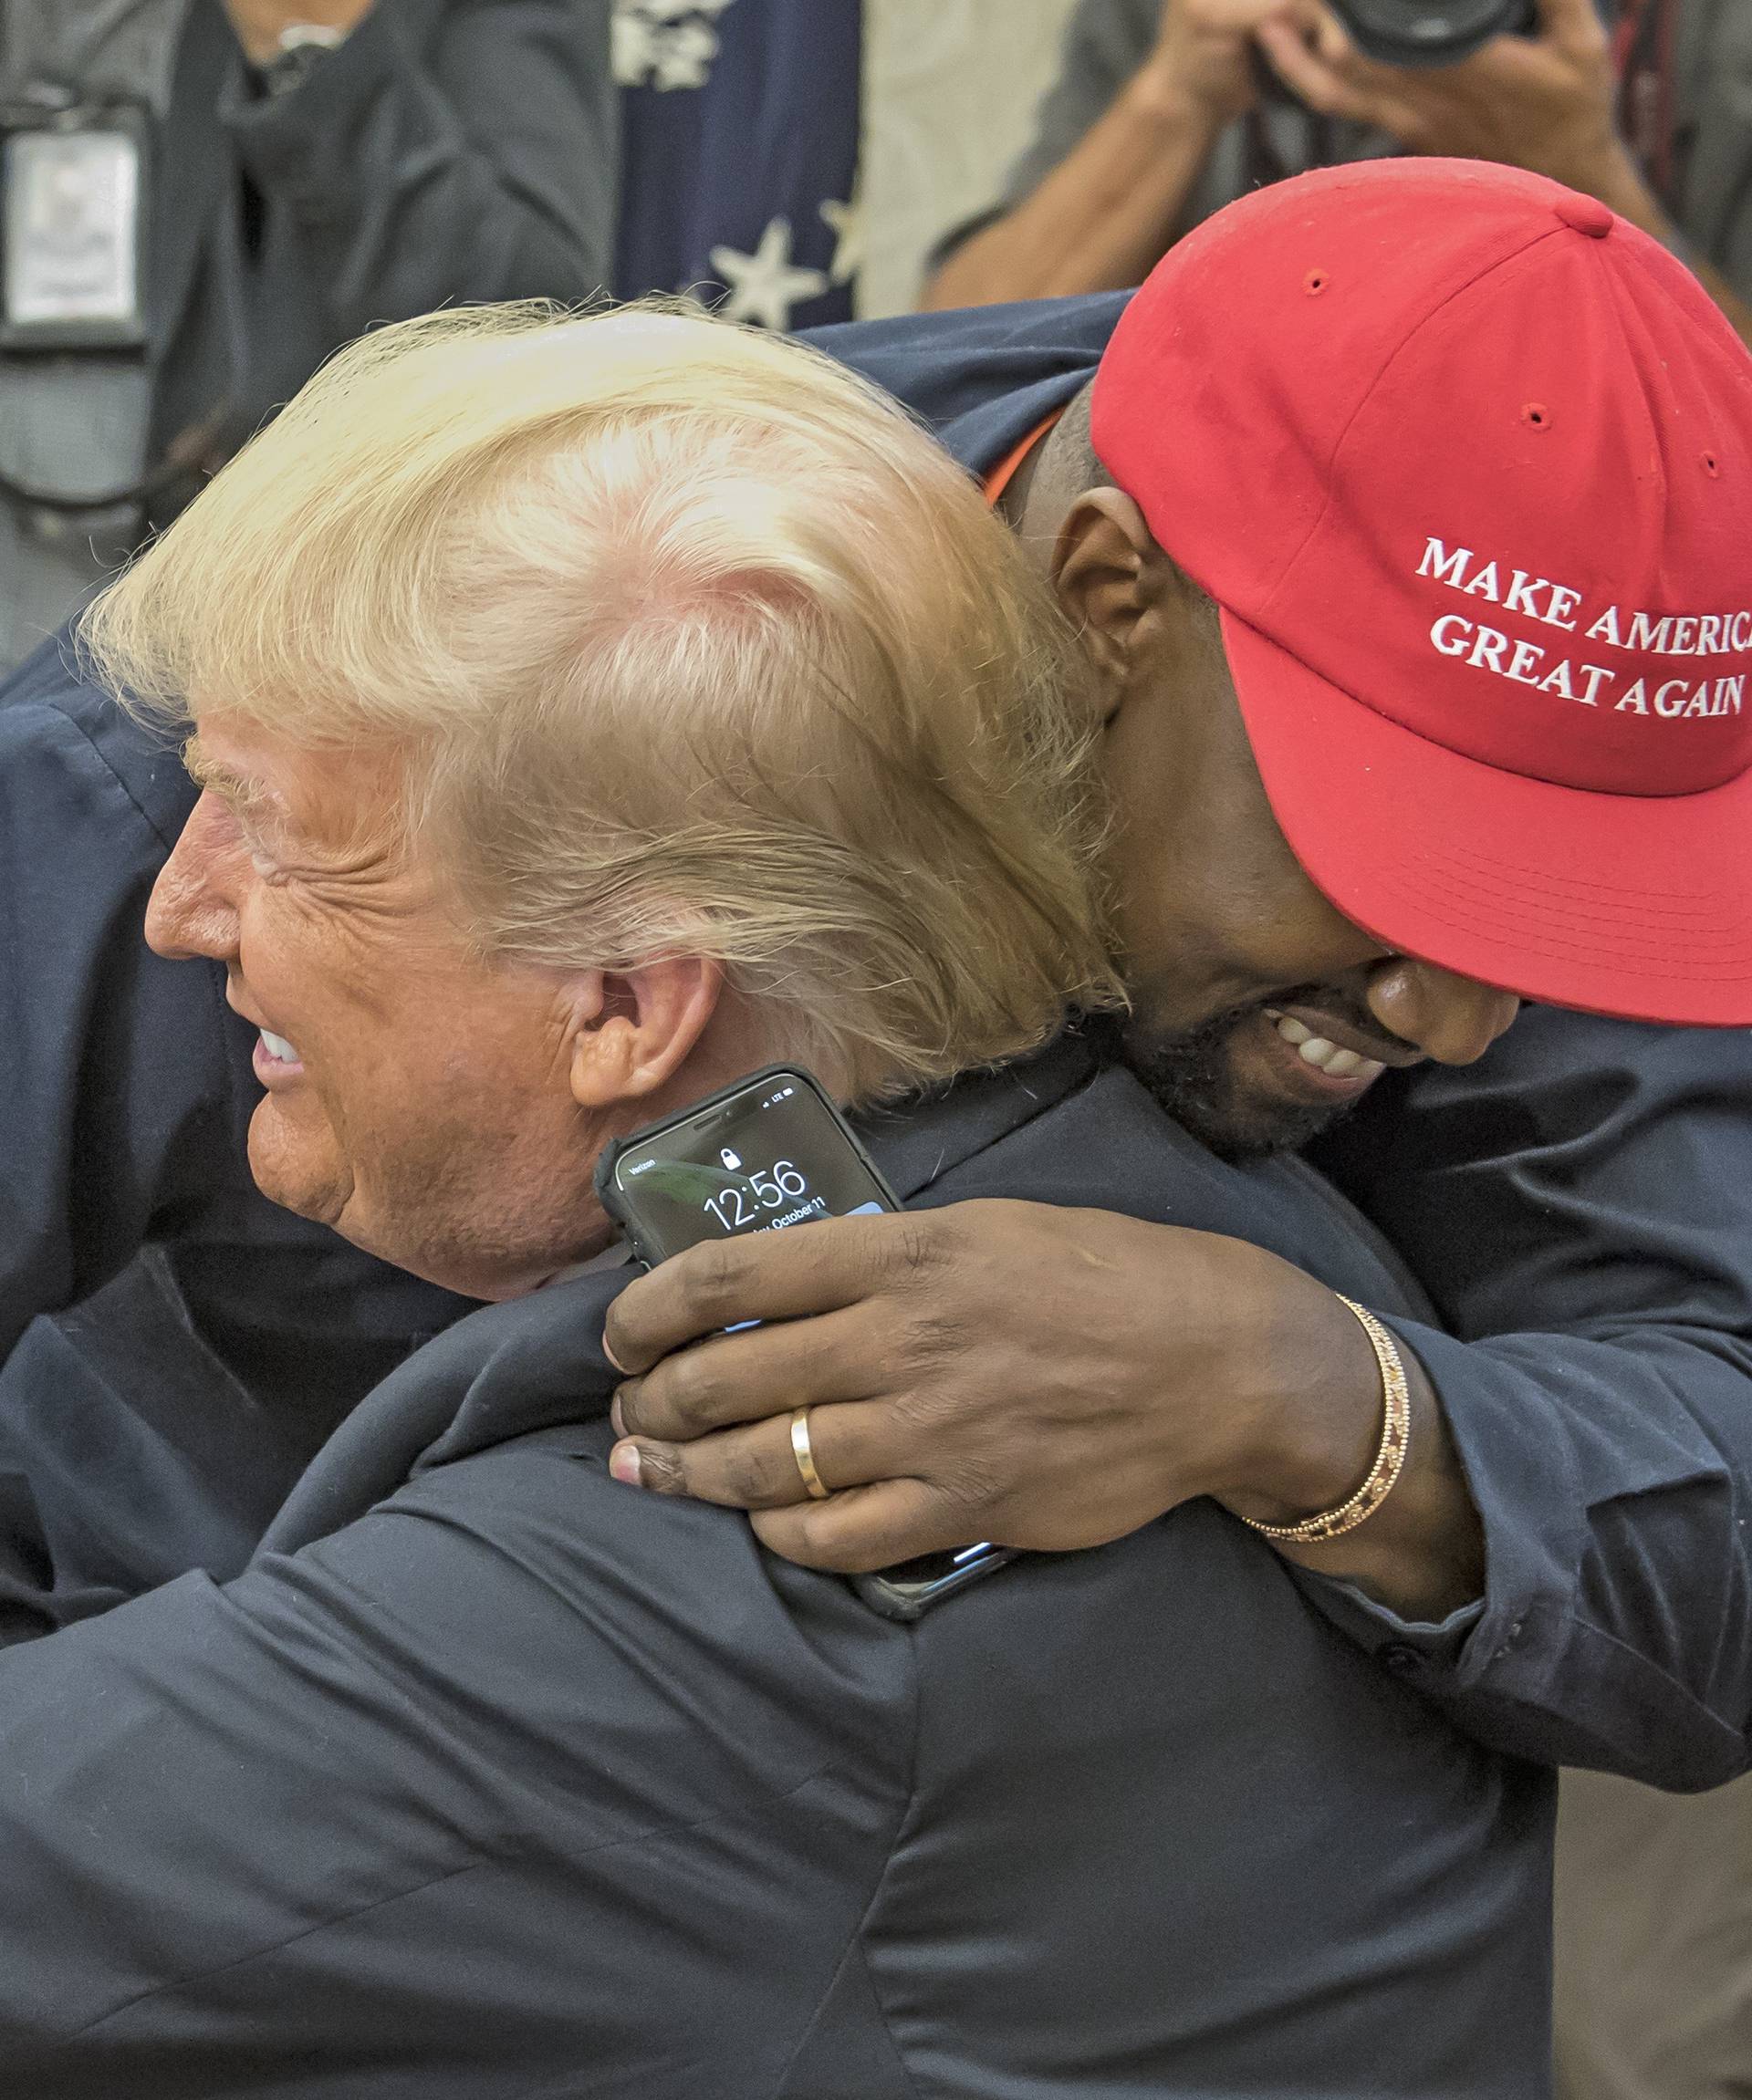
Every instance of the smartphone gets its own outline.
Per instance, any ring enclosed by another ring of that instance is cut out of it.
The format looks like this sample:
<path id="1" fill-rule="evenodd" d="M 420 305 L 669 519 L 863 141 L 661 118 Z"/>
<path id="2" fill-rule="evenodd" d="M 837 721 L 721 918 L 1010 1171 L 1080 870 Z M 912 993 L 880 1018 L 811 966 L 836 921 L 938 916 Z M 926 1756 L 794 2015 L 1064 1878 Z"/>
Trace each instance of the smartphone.
<path id="1" fill-rule="evenodd" d="M 604 1207 L 621 1227 L 635 1257 L 651 1266 L 700 1243 L 785 1229 L 825 1219 L 895 1211 L 902 1208 L 820 1082 L 800 1066 L 770 1066 L 608 1148 L 598 1161 L 594 1186 Z M 982 1544 L 853 1580 L 859 1595 L 883 1617 L 908 1621 L 1016 1556 L 1010 1550 Z"/>
<path id="2" fill-rule="evenodd" d="M 820 1083 L 801 1068 L 775 1066 L 761 1070 L 711 1097 L 608 1148 L 598 1162 L 595 1189 L 604 1206 L 621 1225 L 636 1257 L 652 1265 L 703 1242 L 741 1237 L 825 1219 L 899 1211 L 899 1203 Z"/>

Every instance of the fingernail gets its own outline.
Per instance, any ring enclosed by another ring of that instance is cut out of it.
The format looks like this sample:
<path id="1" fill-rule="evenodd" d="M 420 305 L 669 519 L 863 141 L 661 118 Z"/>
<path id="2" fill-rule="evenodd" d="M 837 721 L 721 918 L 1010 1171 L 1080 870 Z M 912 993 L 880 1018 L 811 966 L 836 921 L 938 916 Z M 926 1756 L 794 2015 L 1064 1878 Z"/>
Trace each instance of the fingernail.
<path id="1" fill-rule="evenodd" d="M 610 1416 L 611 1427 L 617 1438 L 626 1437 L 627 1426 L 620 1400 L 617 1393 L 611 1403 Z"/>
<path id="2" fill-rule="evenodd" d="M 631 1442 L 621 1442 L 612 1449 L 608 1467 L 612 1477 L 620 1483 L 634 1487 L 641 1486 L 641 1461 L 639 1447 Z"/>
<path id="3" fill-rule="evenodd" d="M 604 1333 L 600 1344 L 602 1353 L 610 1364 L 623 1377 L 630 1375 L 625 1366 L 620 1363 L 614 1354 Z"/>

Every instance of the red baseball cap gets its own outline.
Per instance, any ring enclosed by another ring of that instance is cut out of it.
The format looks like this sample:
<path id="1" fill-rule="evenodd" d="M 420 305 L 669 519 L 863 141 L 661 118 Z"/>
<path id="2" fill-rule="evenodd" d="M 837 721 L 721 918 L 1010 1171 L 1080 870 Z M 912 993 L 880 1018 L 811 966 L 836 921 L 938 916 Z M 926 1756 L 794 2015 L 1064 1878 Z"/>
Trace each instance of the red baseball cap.
<path id="1" fill-rule="evenodd" d="M 1164 550 L 1218 604 L 1228 662 L 1264 784 L 1281 829 L 1310 878 L 1346 916 L 1387 946 L 1535 1000 L 1654 1022 L 1752 1025 L 1752 359 L 1691 275 L 1659 244 L 1597 203 L 1541 178 L 1485 163 L 1397 159 L 1322 172 L 1264 189 L 1222 212 L 1173 250 L 1128 307 L 1099 370 L 1093 396 L 1093 446 Z"/>

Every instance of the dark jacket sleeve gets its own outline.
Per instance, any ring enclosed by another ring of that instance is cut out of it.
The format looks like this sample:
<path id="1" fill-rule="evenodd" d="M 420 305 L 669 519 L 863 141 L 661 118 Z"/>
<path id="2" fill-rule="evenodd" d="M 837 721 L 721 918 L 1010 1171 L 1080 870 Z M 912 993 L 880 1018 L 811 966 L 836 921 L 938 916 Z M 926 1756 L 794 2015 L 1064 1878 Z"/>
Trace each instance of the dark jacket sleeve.
<path id="1" fill-rule="evenodd" d="M 1121 292 L 892 317 L 812 329 L 801 338 L 901 400 L 971 473 L 983 474 L 1048 417 L 1063 409 L 1093 379 L 1101 353 L 1132 295 Z"/>
<path id="2" fill-rule="evenodd" d="M 425 1474 L 370 1515 L 290 1557 L 267 1557 L 223 1589 L 199 1575 L 0 1658 L 0 2050 L 7 2090 L 39 2100 L 202 2100 L 264 2087 L 328 2100 L 392 2087 L 433 2100 L 509 2100 L 538 2091 L 776 2093 L 873 1894 L 909 1797 L 911 1643 L 831 1581 L 764 1565 L 745 1523 L 725 1513 L 633 1496 L 606 1478 L 603 1426 L 537 1436 Z"/>
<path id="3" fill-rule="evenodd" d="M 154 957 L 141 937 L 146 897 L 192 795 L 173 745 L 160 748 L 67 679 L 58 640 L 48 643 L 0 691 L 0 1040 L 7 1069 L 0 1112 L 0 1364 L 68 1425 L 78 1387 L 16 1346 L 34 1320 L 83 1300 L 129 1263 L 146 1240 L 186 1228 L 243 1180 L 241 1120 L 218 973 Z M 30 1461 L 35 1429 L 8 1398 L 7 1374 L 0 1371 L 0 1643 L 36 1634 L 120 1594 L 81 1575 L 57 1575 L 44 1498 L 57 1492 Z"/>
<path id="4" fill-rule="evenodd" d="M 1486 1530 L 1487 1587 L 1482 1605 L 1441 1628 L 1406 1626 L 1343 1586 L 1309 1580 L 1306 1587 L 1329 1614 L 1486 1742 L 1543 1761 L 1588 1765 L 1682 1791 L 1719 1783 L 1752 1763 L 1752 1045 L 1745 1031 L 1667 1030 L 1542 1010 L 1528 1012 L 1478 1067 L 1420 1070 L 1325 1145 L 1321 1161 L 1423 1276 L 1452 1333 L 1397 1322 L 1434 1380 Z"/>
<path id="5" fill-rule="evenodd" d="M 193 797 L 173 743 L 159 748 L 67 677 L 58 638 L 45 645 L 0 692 L 0 1038 L 6 1066 L 0 1157 L 0 1357 L 5 1356 L 34 1315 L 74 1303 L 116 1272 L 148 1235 L 174 1229 L 226 1187 L 245 1181 L 240 1143 L 246 1114 L 237 1098 L 221 975 L 214 970 L 162 961 L 147 950 L 141 930 L 149 890 Z"/>
<path id="6" fill-rule="evenodd" d="M 486 302 L 533 296 L 576 301 L 607 287 L 610 278 L 618 190 L 619 102 L 610 68 L 609 0 L 378 0 L 359 28 L 292 93 L 270 100 L 250 97 L 238 67 L 223 105 L 242 165 L 266 197 L 295 217 L 307 237 L 310 282 L 328 307 L 328 340 L 339 344 L 375 324 L 454 302 Z"/>

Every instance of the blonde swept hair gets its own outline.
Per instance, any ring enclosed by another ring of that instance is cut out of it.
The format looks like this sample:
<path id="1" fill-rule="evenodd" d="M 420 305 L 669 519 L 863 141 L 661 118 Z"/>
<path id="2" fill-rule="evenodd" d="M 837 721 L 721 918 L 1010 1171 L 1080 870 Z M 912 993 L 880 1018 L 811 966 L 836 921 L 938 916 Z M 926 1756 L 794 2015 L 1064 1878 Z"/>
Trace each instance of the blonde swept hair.
<path id="1" fill-rule="evenodd" d="M 484 951 L 568 968 L 629 969 L 664 953 L 709 955 L 768 1014 L 775 1049 L 813 1059 L 857 1097 L 933 1081 L 1021 1053 L 1050 1036 L 1069 1011 L 1118 1001 L 1092 871 L 1098 826 L 1082 650 L 1002 526 L 952 462 L 882 395 L 814 351 L 666 304 L 578 316 L 537 304 L 445 312 L 374 332 L 334 359 L 85 616 L 80 639 L 102 681 L 137 710 L 178 721 L 225 718 L 306 745 L 397 747 L 407 754 L 406 834 L 437 857 L 464 923 Z"/>

